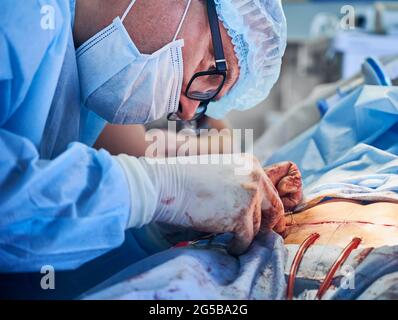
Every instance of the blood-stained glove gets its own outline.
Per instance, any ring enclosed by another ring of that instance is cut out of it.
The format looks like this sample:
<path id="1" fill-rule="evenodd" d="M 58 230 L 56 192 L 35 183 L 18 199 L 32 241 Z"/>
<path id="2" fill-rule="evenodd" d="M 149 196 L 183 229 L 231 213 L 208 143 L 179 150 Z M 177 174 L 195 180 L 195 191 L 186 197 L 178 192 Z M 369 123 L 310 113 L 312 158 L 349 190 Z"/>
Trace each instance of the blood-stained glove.
<path id="1" fill-rule="evenodd" d="M 274 185 L 256 159 L 252 155 L 244 154 L 240 155 L 209 155 L 163 159 L 137 158 L 121 155 L 116 157 L 123 168 L 130 186 L 131 200 L 131 215 L 128 227 L 139 227 L 151 222 L 155 222 L 174 226 L 178 229 L 184 228 L 207 233 L 233 233 L 234 237 L 229 246 L 229 252 L 233 254 L 241 254 L 246 250 L 259 230 L 268 230 L 273 228 L 284 215 L 283 204 Z"/>
<path id="2" fill-rule="evenodd" d="M 301 174 L 296 164 L 290 161 L 286 161 L 269 166 L 264 169 L 267 175 L 270 179 L 276 188 L 281 199 L 284 205 L 285 211 L 293 210 L 302 200 L 303 195 Z"/>
<path id="3" fill-rule="evenodd" d="M 302 200 L 303 195 L 301 174 L 296 164 L 290 161 L 286 161 L 269 166 L 264 169 L 267 175 L 270 179 L 276 188 L 281 199 L 283 203 L 285 211 L 290 211 L 294 209 Z M 274 228 L 275 231 L 282 234 L 286 227 L 286 220 L 283 216 L 278 222 Z"/>

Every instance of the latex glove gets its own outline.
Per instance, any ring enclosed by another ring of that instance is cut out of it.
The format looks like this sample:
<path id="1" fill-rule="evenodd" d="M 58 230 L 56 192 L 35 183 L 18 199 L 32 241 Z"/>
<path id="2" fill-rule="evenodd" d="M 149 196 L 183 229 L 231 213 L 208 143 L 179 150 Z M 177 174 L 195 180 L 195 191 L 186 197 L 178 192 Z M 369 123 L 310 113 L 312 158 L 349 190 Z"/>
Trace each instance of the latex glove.
<path id="1" fill-rule="evenodd" d="M 230 254 L 241 254 L 246 250 L 259 230 L 268 230 L 274 227 L 284 214 L 283 204 L 272 182 L 258 162 L 252 155 L 234 155 L 232 163 L 226 164 L 232 155 L 221 155 L 213 156 L 221 164 L 200 164 L 210 158 L 206 155 L 178 158 L 156 159 L 142 158 L 138 159 L 122 155 L 116 157 L 124 169 L 130 186 L 132 209 L 129 227 L 137 227 L 152 221 L 176 226 L 176 229 L 185 228 L 201 232 L 214 233 L 233 233 L 234 237 L 229 247 Z M 242 170 L 243 166 L 249 170 Z"/>
<path id="2" fill-rule="evenodd" d="M 289 211 L 294 209 L 302 200 L 303 195 L 301 174 L 296 164 L 292 162 L 288 161 L 287 162 L 283 162 L 272 165 L 264 169 L 267 175 L 275 186 L 282 201 L 284 205 L 285 210 Z"/>

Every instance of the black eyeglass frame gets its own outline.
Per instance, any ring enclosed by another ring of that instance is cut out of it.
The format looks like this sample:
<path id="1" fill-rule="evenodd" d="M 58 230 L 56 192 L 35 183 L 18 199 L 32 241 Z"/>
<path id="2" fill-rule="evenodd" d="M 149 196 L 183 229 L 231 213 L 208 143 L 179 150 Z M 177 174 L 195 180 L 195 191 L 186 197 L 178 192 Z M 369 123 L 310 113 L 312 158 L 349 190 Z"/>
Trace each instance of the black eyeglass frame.
<path id="1" fill-rule="evenodd" d="M 204 116 L 207 110 L 208 104 L 219 94 L 223 87 L 225 83 L 226 79 L 227 65 L 225 57 L 224 52 L 221 34 L 219 25 L 219 21 L 216 9 L 214 0 L 207 0 L 207 11 L 210 29 L 212 37 L 212 41 L 215 60 L 215 68 L 211 70 L 199 72 L 195 73 L 189 82 L 185 92 L 185 94 L 189 99 L 203 102 L 198 107 L 199 112 L 195 113 L 192 119 L 187 121 L 194 121 L 199 119 Z M 189 91 L 192 84 L 198 77 L 206 76 L 210 76 L 212 75 L 218 75 L 223 77 L 220 85 L 217 90 L 215 90 L 211 97 L 207 97 L 206 99 L 197 98 L 189 96 Z M 166 117 L 170 121 L 178 121 L 180 120 L 177 113 L 171 113 Z"/>

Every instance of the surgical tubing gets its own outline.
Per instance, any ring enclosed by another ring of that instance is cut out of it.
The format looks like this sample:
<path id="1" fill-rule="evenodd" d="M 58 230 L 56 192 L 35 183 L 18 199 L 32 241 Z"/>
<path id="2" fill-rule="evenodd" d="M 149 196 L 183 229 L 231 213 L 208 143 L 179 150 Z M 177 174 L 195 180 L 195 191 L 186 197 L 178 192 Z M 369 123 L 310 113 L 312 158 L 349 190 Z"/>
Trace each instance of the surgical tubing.
<path id="1" fill-rule="evenodd" d="M 294 287 L 296 276 L 297 271 L 300 264 L 304 255 L 307 250 L 320 236 L 318 233 L 313 233 L 305 239 L 301 245 L 296 253 L 292 263 L 289 275 L 287 287 L 287 298 L 288 300 L 292 300 L 294 292 Z"/>
<path id="2" fill-rule="evenodd" d="M 352 239 L 352 240 L 344 249 L 331 267 L 328 272 L 324 280 L 321 284 L 316 295 L 316 299 L 321 299 L 330 286 L 334 276 L 340 266 L 344 263 L 354 249 L 355 250 L 359 246 L 362 240 L 361 238 L 357 237 L 356 237 Z"/>

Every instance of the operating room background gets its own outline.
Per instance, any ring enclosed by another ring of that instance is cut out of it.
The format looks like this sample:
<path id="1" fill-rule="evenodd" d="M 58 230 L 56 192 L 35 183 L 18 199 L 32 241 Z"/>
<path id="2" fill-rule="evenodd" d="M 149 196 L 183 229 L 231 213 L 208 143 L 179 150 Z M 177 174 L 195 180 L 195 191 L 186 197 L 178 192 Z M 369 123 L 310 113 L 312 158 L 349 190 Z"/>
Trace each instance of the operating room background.
<path id="1" fill-rule="evenodd" d="M 234 111 L 229 114 L 227 119 L 233 128 L 248 129 L 253 129 L 255 140 L 262 136 L 269 128 L 280 120 L 287 111 L 308 97 L 315 88 L 320 88 L 344 78 L 348 78 L 360 69 L 361 64 L 366 56 L 381 57 L 398 54 L 398 46 L 391 46 L 391 41 L 398 43 L 398 1 L 324 1 L 282 0 L 288 24 L 288 41 L 285 55 L 283 59 L 281 74 L 277 83 L 266 100 L 255 108 L 244 112 Z M 351 5 L 355 14 L 355 29 L 342 29 L 340 23 L 346 12 L 344 10 L 344 5 Z"/>

